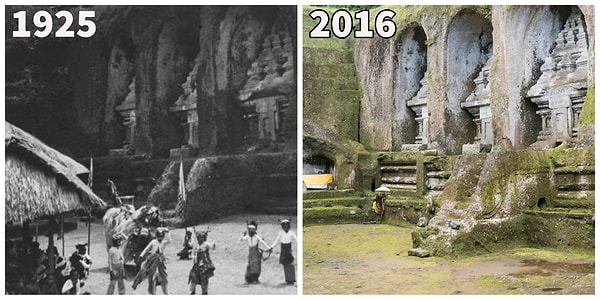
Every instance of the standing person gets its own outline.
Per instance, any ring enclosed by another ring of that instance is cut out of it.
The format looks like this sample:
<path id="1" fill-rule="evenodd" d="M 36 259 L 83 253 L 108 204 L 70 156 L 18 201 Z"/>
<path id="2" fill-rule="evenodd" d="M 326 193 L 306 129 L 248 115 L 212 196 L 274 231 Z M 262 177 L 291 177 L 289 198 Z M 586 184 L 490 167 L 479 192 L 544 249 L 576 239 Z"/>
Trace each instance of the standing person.
<path id="1" fill-rule="evenodd" d="M 262 255 L 258 245 L 260 241 L 267 249 L 271 250 L 269 246 L 257 233 L 257 222 L 253 220 L 247 225 L 247 229 L 240 238 L 239 240 L 247 241 L 248 246 L 249 248 L 248 263 L 245 275 L 245 279 L 248 284 L 255 283 L 260 283 L 259 278 L 261 271 Z"/>
<path id="2" fill-rule="evenodd" d="M 138 236 L 136 241 L 135 246 L 133 253 L 133 258 L 136 265 L 136 270 L 135 268 L 136 275 L 139 271 L 141 266 L 142 261 L 142 257 L 140 255 L 142 252 L 147 246 L 150 243 L 151 239 L 148 228 L 141 228 L 140 232 L 140 236 L 139 237 Z"/>
<path id="3" fill-rule="evenodd" d="M 209 278 L 213 276 L 214 274 L 215 267 L 210 257 L 209 252 L 209 248 L 215 249 L 216 246 L 214 242 L 208 242 L 207 239 L 208 230 L 206 231 L 200 231 L 196 233 L 196 235 L 198 242 L 198 246 L 194 245 L 192 256 L 194 259 L 194 264 L 189 275 L 190 291 L 193 296 L 196 291 L 196 285 L 200 284 L 201 286 L 203 296 L 208 294 L 208 288 Z"/>
<path id="4" fill-rule="evenodd" d="M 115 284 L 118 284 L 118 291 L 119 295 L 125 295 L 125 288 L 124 279 L 125 275 L 124 268 L 124 258 L 119 248 L 121 245 L 123 238 L 120 234 L 112 236 L 112 246 L 108 252 L 108 262 L 110 281 L 107 292 L 107 295 L 112 295 L 114 292 Z"/>
<path id="5" fill-rule="evenodd" d="M 281 242 L 281 251 L 279 261 L 279 263 L 283 265 L 284 271 L 285 280 L 287 284 L 292 284 L 296 282 L 295 275 L 295 268 L 293 264 L 294 260 L 294 257 L 292 253 L 292 240 L 297 242 L 297 238 L 293 231 L 290 230 L 290 219 L 282 219 L 284 220 L 279 220 L 281 225 L 282 229 L 278 234 L 277 238 L 273 243 L 270 248 L 274 248 L 278 242 Z"/>
<path id="6" fill-rule="evenodd" d="M 194 245 L 193 246 L 192 231 L 188 228 L 186 228 L 185 235 L 183 243 L 183 249 L 178 253 L 177 254 L 181 260 L 189 259 L 193 249 Z"/>
<path id="7" fill-rule="evenodd" d="M 91 267 L 92 263 L 90 256 L 86 253 L 87 251 L 86 249 L 87 243 L 85 244 L 77 244 L 76 247 L 77 251 L 74 252 L 69 259 L 72 268 L 78 271 L 80 279 L 85 280 L 89 274 L 89 271 Z"/>
<path id="8" fill-rule="evenodd" d="M 156 238 L 152 240 L 142 252 L 140 256 L 143 261 L 139 271 L 134 280 L 133 287 L 134 291 L 145 277 L 148 277 L 148 292 L 154 296 L 157 284 L 161 286 L 164 295 L 168 294 L 168 284 L 165 261 L 164 251 L 166 247 L 171 241 L 170 233 L 167 228 L 159 227 L 156 233 Z"/>

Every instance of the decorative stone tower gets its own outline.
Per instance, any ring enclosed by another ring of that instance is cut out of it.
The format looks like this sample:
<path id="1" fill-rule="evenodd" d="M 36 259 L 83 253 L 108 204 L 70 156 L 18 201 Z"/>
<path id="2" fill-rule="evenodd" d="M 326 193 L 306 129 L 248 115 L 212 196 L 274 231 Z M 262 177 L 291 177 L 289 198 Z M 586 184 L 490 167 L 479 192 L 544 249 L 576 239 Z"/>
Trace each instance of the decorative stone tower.
<path id="1" fill-rule="evenodd" d="M 249 139 L 276 142 L 281 139 L 282 119 L 287 113 L 290 102 L 291 93 L 295 92 L 294 85 L 294 46 L 292 38 L 283 22 L 276 22 L 268 36 L 263 41 L 263 49 L 258 58 L 252 64 L 247 73 L 249 78 L 239 95 L 240 104 L 244 111 L 244 118 L 248 121 L 250 130 Z"/>
<path id="2" fill-rule="evenodd" d="M 198 131 L 197 92 L 197 76 L 200 63 L 200 52 L 194 61 L 194 65 L 185 82 L 181 85 L 184 91 L 175 103 L 173 107 L 170 108 L 170 111 L 175 113 L 182 121 L 181 125 L 183 126 L 184 134 L 184 139 L 182 147 L 180 148 L 171 149 L 170 154 L 171 157 L 192 157 L 197 155 L 199 143 L 198 138 Z"/>
<path id="3" fill-rule="evenodd" d="M 562 30 L 555 41 L 556 45 L 541 67 L 542 74 L 537 82 L 528 92 L 527 97 L 538 106 L 537 114 L 541 116 L 542 128 L 538 135 L 537 140 L 531 147 L 538 148 L 553 146 L 560 142 L 570 142 L 573 138 L 577 137 L 579 117 L 587 91 L 588 38 L 584 29 L 582 14 L 578 11 L 573 11 L 567 20 Z"/>
<path id="4" fill-rule="evenodd" d="M 135 80 L 135 76 L 129 86 L 129 92 L 124 101 L 120 105 L 116 106 L 115 110 L 122 116 L 123 120 L 122 124 L 125 126 L 125 139 L 123 142 L 123 147 L 119 149 L 109 149 L 109 156 L 125 156 L 134 154 L 133 143 L 134 143 L 136 124 L 136 99 Z"/>
<path id="5" fill-rule="evenodd" d="M 493 137 L 491 123 L 490 92 L 490 87 L 488 79 L 492 57 L 491 52 L 486 63 L 482 68 L 477 78 L 474 79 L 475 87 L 474 91 L 461 103 L 461 107 L 465 109 L 473 116 L 473 120 L 477 127 L 476 134 L 473 144 L 463 145 L 463 153 L 468 152 L 474 152 L 479 153 L 483 149 L 491 149 L 493 142 Z"/>
<path id="6" fill-rule="evenodd" d="M 427 71 L 420 81 L 421 87 L 415 97 L 407 101 L 406 105 L 416 114 L 415 120 L 418 124 L 417 128 L 417 132 L 415 140 L 415 144 L 408 144 L 400 146 L 402 151 L 418 151 L 427 149 L 428 139 L 428 132 L 429 114 L 427 104 Z"/>

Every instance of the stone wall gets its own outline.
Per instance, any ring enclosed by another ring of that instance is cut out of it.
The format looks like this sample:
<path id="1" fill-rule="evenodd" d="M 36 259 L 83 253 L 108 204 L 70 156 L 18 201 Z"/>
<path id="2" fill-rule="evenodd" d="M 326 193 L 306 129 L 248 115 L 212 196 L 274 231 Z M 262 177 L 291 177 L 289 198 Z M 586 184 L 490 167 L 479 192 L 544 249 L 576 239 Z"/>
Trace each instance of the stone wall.
<path id="1" fill-rule="evenodd" d="M 36 107 L 48 106 L 57 111 L 44 119 L 56 118 L 54 122 L 44 120 L 45 127 L 35 125 L 40 119 L 25 113 L 22 102 L 17 101 L 6 110 L 14 113 L 6 119 L 48 140 L 52 140 L 55 146 L 77 157 L 106 155 L 110 149 L 121 148 L 125 137 L 124 119 L 115 109 L 129 95 L 135 99 L 135 132 L 130 152 L 150 158 L 167 158 L 171 148 L 178 148 L 182 145 L 183 129 L 177 116 L 169 110 L 183 91 L 181 85 L 185 81 L 198 55 L 200 63 L 197 79 L 198 95 L 199 135 L 201 155 L 213 155 L 239 152 L 250 147 L 254 141 L 246 138 L 248 125 L 239 106 L 239 93 L 248 79 L 248 71 L 263 49 L 264 38 L 272 33 L 275 22 L 279 22 L 278 29 L 290 36 L 294 49 L 288 64 L 292 75 L 273 80 L 274 89 L 288 97 L 288 114 L 296 114 L 296 7 L 289 6 L 94 6 L 97 31 L 93 37 L 86 39 L 73 39 L 59 43 L 54 39 L 47 39 L 33 46 L 55 57 L 56 66 L 30 59 L 39 55 L 36 51 L 22 51 L 18 41 L 9 41 L 8 59 L 21 55 L 24 62 L 32 61 L 31 65 L 11 65 L 7 82 L 21 82 L 25 74 L 17 70 L 34 69 L 36 80 L 51 82 L 57 71 L 64 73 L 69 80 L 54 98 Z M 296 139 L 296 116 L 281 118 L 282 148 L 295 149 Z M 133 79 L 135 84 L 134 91 L 128 91 Z M 45 109 L 41 109 L 34 114 L 42 114 Z M 37 90 L 44 95 L 49 91 Z M 48 131 L 61 131 L 60 135 Z M 50 78 L 41 78 L 40 73 Z M 81 8 L 72 7 L 75 12 Z"/>
<path id="2" fill-rule="evenodd" d="M 241 155 L 204 158 L 196 160 L 187 175 L 186 182 L 187 201 L 185 219 L 186 224 L 195 224 L 220 217 L 243 212 L 254 212 L 263 213 L 268 210 L 270 206 L 296 204 L 296 153 Z M 173 186 L 176 186 L 176 182 L 172 182 Z"/>

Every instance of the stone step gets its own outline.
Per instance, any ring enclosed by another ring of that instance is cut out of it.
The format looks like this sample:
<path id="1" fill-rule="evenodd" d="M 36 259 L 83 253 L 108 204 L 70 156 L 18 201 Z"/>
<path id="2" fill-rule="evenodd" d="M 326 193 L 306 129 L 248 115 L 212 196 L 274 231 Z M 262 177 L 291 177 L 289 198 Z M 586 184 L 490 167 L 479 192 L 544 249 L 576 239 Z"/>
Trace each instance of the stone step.
<path id="1" fill-rule="evenodd" d="M 594 209 L 568 209 L 554 208 L 556 209 L 534 210 L 523 210 L 523 213 L 526 214 L 550 218 L 563 218 L 584 219 L 591 219 L 594 215 Z"/>
<path id="2" fill-rule="evenodd" d="M 385 204 L 386 207 L 413 207 L 418 208 L 425 209 L 427 205 L 427 200 L 421 197 L 402 197 L 400 198 L 386 199 Z"/>
<path id="3" fill-rule="evenodd" d="M 416 172 L 417 166 L 415 165 L 384 165 L 379 168 L 383 172 L 397 172 L 408 173 L 412 173 Z"/>
<path id="4" fill-rule="evenodd" d="M 335 207 L 327 207 L 305 208 L 303 210 L 303 218 L 304 224 L 334 224 L 357 223 L 362 223 L 365 218 L 365 214 L 368 210 L 363 210 L 357 207 L 333 206 Z"/>
<path id="5" fill-rule="evenodd" d="M 565 200 L 569 199 L 594 203 L 595 197 L 595 191 L 591 190 L 585 191 L 569 191 L 559 190 L 557 194 L 557 199 L 565 199 Z"/>
<path id="6" fill-rule="evenodd" d="M 337 198 L 352 197 L 362 197 L 352 189 L 341 189 L 339 190 L 309 190 L 304 192 L 302 197 L 304 200 L 311 199 Z"/>
<path id="7" fill-rule="evenodd" d="M 388 187 L 389 188 L 393 190 L 408 191 L 413 191 L 417 189 L 416 184 L 401 184 L 391 183 L 383 181 L 382 186 Z"/>
<path id="8" fill-rule="evenodd" d="M 411 176 L 382 176 L 381 179 L 382 182 L 397 184 L 407 184 L 416 185 L 417 180 L 415 175 Z"/>
<path id="9" fill-rule="evenodd" d="M 302 200 L 303 208 L 326 207 L 335 207 L 333 206 L 342 207 L 368 207 L 371 203 L 371 199 L 364 197 L 346 197 L 342 198 L 338 198 L 316 199 Z"/>
<path id="10" fill-rule="evenodd" d="M 432 178 L 442 178 L 446 179 L 450 178 L 451 174 L 451 171 L 428 171 L 426 174 L 427 177 Z"/>

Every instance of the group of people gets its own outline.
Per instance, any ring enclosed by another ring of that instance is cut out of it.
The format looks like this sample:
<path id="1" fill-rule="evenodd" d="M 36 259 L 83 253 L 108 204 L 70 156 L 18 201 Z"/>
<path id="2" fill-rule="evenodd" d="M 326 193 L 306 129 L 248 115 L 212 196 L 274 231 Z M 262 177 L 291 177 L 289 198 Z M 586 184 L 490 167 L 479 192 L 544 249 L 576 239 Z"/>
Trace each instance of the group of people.
<path id="1" fill-rule="evenodd" d="M 259 277 L 261 273 L 262 255 L 264 251 L 259 248 L 259 242 L 266 247 L 268 252 L 272 252 L 273 248 L 279 243 L 281 243 L 281 249 L 279 263 L 283 265 L 285 280 L 287 284 L 293 284 L 297 281 L 295 279 L 294 258 L 292 252 L 292 240 L 296 241 L 296 236 L 290 229 L 290 219 L 282 219 L 284 220 L 279 220 L 282 228 L 272 245 L 268 245 L 257 233 L 257 229 L 258 225 L 256 221 L 252 221 L 247 224 L 247 229 L 240 238 L 240 241 L 246 241 L 249 248 L 248 263 L 246 270 L 245 279 L 247 283 L 259 283 Z"/>
<path id="2" fill-rule="evenodd" d="M 249 251 L 245 279 L 248 284 L 259 283 L 259 277 L 261 273 L 262 256 L 263 252 L 271 253 L 278 242 L 282 245 L 279 263 L 283 265 L 286 284 L 295 284 L 294 258 L 292 251 L 292 242 L 296 240 L 296 236 L 290 229 L 290 219 L 279 220 L 282 228 L 272 245 L 267 244 L 257 233 L 258 222 L 252 221 L 247 223 L 247 229 L 238 240 L 247 242 Z M 177 253 L 180 259 L 193 259 L 193 264 L 188 276 L 189 290 L 191 294 L 196 294 L 196 289 L 199 284 L 203 295 L 208 295 L 209 279 L 214 276 L 215 266 L 210 256 L 210 249 L 216 249 L 216 244 L 207 240 L 209 230 L 194 230 L 186 229 L 182 250 Z M 148 279 L 148 290 L 149 294 L 155 294 L 157 285 L 161 287 L 163 294 L 168 294 L 168 279 L 166 267 L 165 249 L 171 242 L 170 232 L 167 228 L 161 227 L 156 230 L 155 236 L 140 253 L 137 262 L 141 262 L 131 288 L 135 290 L 144 279 Z M 126 276 L 124 268 L 125 260 L 120 249 L 122 242 L 128 238 L 116 233 L 113 237 L 113 243 L 108 255 L 109 275 L 110 281 L 107 294 L 113 294 L 117 284 L 119 294 L 125 294 L 125 285 L 124 280 Z M 197 243 L 193 242 L 192 233 L 196 236 Z M 265 250 L 259 249 L 259 243 L 263 245 Z"/>
<path id="3" fill-rule="evenodd" d="M 10 275 L 5 277 L 5 290 L 7 294 L 83 294 L 83 287 L 88 276 L 92 261 L 87 252 L 86 248 L 87 244 L 80 244 L 76 245 L 76 249 L 67 260 L 60 255 L 57 248 L 53 247 L 44 251 L 40 249 L 39 244 L 30 238 L 27 238 L 22 241 L 6 240 L 5 267 L 5 272 Z M 53 269 L 49 269 L 49 264 L 51 258 L 53 261 Z"/>
<path id="4" fill-rule="evenodd" d="M 86 249 L 87 244 L 78 244 L 74 253 L 67 259 L 60 256 L 55 246 L 52 251 L 42 251 L 37 243 L 32 241 L 20 242 L 9 240 L 6 243 L 6 274 L 12 274 L 6 277 L 5 285 L 7 294 L 87 294 L 84 288 L 92 263 Z M 166 264 L 165 249 L 172 241 L 169 228 L 159 227 L 152 234 L 145 228 L 138 228 L 129 236 L 119 233 L 112 236 L 112 244 L 108 251 L 108 268 L 109 282 L 107 294 L 114 294 L 116 286 L 119 294 L 126 294 L 125 281 L 127 277 L 125 264 L 130 257 L 135 263 L 135 276 L 132 287 L 135 290 L 143 280 L 148 279 L 148 293 L 155 294 L 157 285 L 161 287 L 163 293 L 168 294 L 168 280 Z M 286 284 L 295 284 L 294 258 L 292 251 L 292 242 L 296 240 L 296 235 L 290 229 L 290 219 L 280 220 L 281 229 L 271 246 L 257 234 L 258 223 L 254 221 L 247 222 L 247 228 L 238 240 L 246 242 L 249 248 L 245 279 L 248 284 L 259 283 L 264 252 L 270 255 L 278 243 L 282 246 L 279 261 L 283 266 Z M 180 259 L 192 259 L 193 263 L 188 278 L 190 294 L 195 294 L 199 284 L 202 294 L 208 294 L 209 280 L 215 273 L 215 266 L 210 256 L 210 250 L 216 249 L 216 244 L 207 240 L 209 230 L 196 230 L 186 229 L 182 251 L 177 254 Z M 49 255 L 53 255 L 54 263 L 53 271 L 47 270 Z M 124 255 L 123 246 L 126 247 L 127 259 Z M 193 233 L 197 242 L 193 241 Z M 264 245 L 261 250 L 259 244 Z"/>

